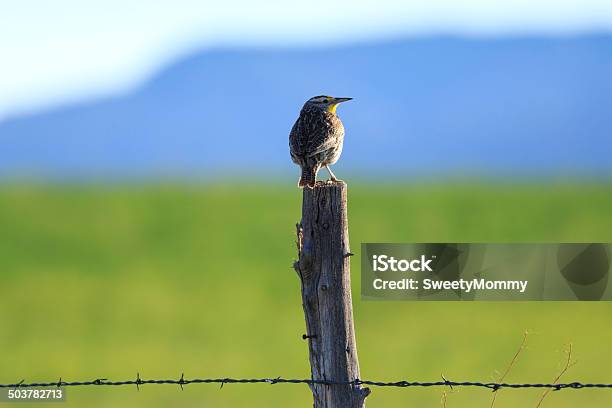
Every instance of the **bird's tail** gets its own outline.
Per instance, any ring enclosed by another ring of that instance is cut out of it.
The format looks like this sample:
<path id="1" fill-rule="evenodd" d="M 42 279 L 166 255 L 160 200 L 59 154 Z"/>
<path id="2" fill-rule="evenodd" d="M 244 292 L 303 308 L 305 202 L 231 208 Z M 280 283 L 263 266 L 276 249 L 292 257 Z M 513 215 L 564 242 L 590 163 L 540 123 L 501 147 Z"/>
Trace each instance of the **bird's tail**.
<path id="1" fill-rule="evenodd" d="M 301 188 L 305 187 L 314 188 L 316 181 L 316 176 L 318 172 L 320 166 L 311 167 L 307 166 L 302 167 L 302 173 L 298 185 Z"/>

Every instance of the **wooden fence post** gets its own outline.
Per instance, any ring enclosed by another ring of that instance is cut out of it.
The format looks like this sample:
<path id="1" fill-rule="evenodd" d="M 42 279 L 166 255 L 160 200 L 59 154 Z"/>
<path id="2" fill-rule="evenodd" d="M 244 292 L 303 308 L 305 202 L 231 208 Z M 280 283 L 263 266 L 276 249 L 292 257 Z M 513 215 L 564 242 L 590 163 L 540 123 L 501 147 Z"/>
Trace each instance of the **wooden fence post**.
<path id="1" fill-rule="evenodd" d="M 317 183 L 314 189 L 305 188 L 303 192 L 302 219 L 297 229 L 298 260 L 294 266 L 300 278 L 303 307 L 306 321 L 312 379 L 336 382 L 347 382 L 360 378 L 353 319 L 350 278 L 350 257 L 348 233 L 347 202 L 347 185 L 343 182 Z M 365 399 L 371 391 L 358 385 L 346 384 L 340 385 L 314 384 L 310 386 L 314 396 L 314 408 L 360 408 L 365 406 Z"/>

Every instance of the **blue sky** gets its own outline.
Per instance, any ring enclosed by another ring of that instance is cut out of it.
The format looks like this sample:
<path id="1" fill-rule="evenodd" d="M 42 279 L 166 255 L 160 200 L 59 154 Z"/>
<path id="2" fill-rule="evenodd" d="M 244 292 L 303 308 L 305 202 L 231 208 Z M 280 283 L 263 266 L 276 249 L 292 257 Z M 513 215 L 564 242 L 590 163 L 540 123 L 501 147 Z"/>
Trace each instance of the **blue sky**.
<path id="1" fill-rule="evenodd" d="M 365 1 L 345 0 L 310 0 L 306 2 L 229 0 L 211 2 L 190 0 L 151 0 L 147 1 L 91 0 L 0 0 L 0 117 L 26 113 L 74 101 L 125 91 L 139 84 L 162 65 L 194 49 L 226 45 L 249 46 L 323 46 L 346 42 L 371 41 L 401 36 L 446 35 L 474 36 L 478 37 L 528 35 L 565 36 L 612 30 L 612 2 L 608 0 L 432 0 L 412 1 L 390 0 Z"/>

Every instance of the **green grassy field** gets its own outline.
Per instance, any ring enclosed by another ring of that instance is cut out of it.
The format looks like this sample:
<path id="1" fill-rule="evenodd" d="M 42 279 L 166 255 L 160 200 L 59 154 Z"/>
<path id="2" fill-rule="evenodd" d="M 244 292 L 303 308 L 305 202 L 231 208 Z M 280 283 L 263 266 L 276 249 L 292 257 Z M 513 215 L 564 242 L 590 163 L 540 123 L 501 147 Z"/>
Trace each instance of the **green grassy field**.
<path id="1" fill-rule="evenodd" d="M 294 188 L 227 185 L 179 186 L 54 187 L 7 185 L 0 189 L 0 238 L 1 382 L 108 378 L 114 380 L 134 378 L 138 371 L 143 378 L 190 377 L 309 377 L 309 372 L 298 278 L 290 266 L 295 256 L 294 226 L 299 217 L 301 194 Z M 525 330 L 529 330 L 528 346 L 506 379 L 510 382 L 551 381 L 561 368 L 567 343 L 572 341 L 576 363 L 564 379 L 591 382 L 612 382 L 612 302 L 590 303 L 568 302 L 498 303 L 366 302 L 359 300 L 359 263 L 355 257 L 352 265 L 356 330 L 362 377 L 379 380 L 439 380 L 441 375 L 453 380 L 496 380 L 516 351 Z M 358 255 L 360 242 L 549 242 L 612 241 L 612 187 L 608 185 L 459 185 L 381 187 L 372 191 L 358 186 L 349 188 L 350 237 L 353 251 Z M 211 407 L 275 407 L 312 406 L 309 389 L 301 385 L 227 385 L 221 390 L 216 385 L 190 385 L 182 391 L 176 386 L 106 387 L 68 389 L 68 407 L 148 407 L 152 406 Z M 367 405 L 371 407 L 439 407 L 443 389 L 374 389 Z M 568 390 L 550 394 L 544 407 L 612 407 L 611 390 Z M 448 395 L 447 407 L 489 407 L 491 395 L 487 390 L 457 389 Z M 501 390 L 495 407 L 534 406 L 541 392 L 534 390 Z"/>

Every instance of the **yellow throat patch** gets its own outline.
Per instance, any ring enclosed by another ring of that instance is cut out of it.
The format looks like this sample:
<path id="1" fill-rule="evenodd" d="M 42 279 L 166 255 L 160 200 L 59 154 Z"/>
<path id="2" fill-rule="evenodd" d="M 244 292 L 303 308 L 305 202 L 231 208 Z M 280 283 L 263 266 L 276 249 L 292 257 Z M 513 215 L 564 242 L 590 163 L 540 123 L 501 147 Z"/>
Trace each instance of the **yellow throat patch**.
<path id="1" fill-rule="evenodd" d="M 338 103 L 331 105 L 328 107 L 328 111 L 334 114 L 336 114 L 336 110 L 338 105 Z"/>

